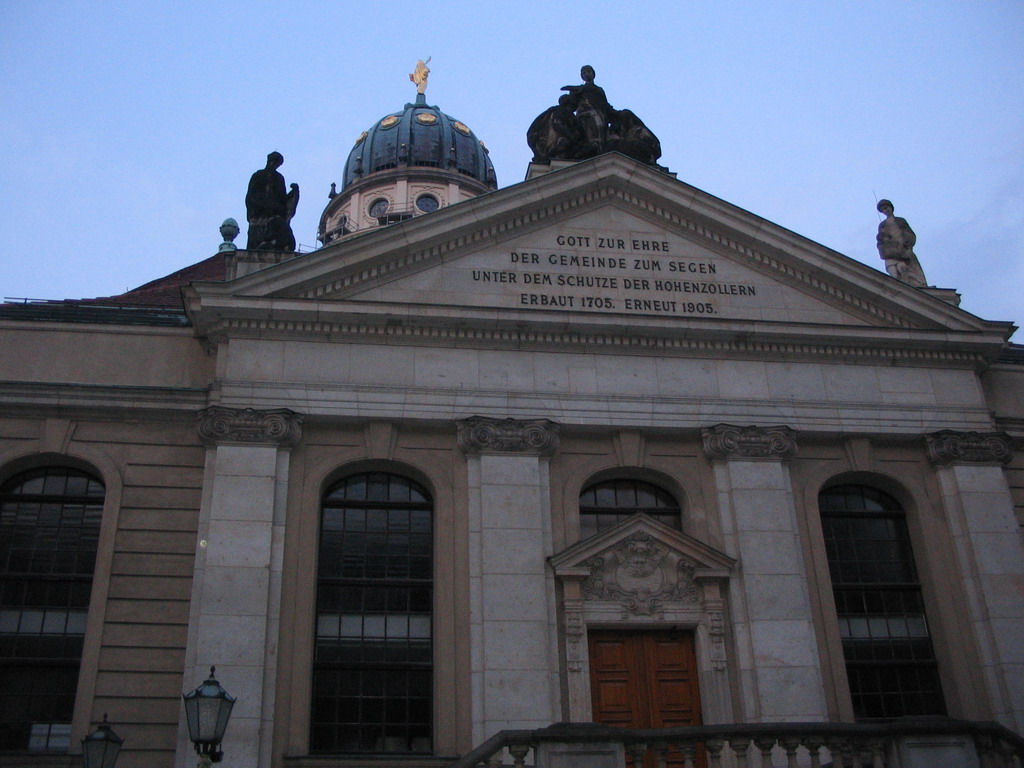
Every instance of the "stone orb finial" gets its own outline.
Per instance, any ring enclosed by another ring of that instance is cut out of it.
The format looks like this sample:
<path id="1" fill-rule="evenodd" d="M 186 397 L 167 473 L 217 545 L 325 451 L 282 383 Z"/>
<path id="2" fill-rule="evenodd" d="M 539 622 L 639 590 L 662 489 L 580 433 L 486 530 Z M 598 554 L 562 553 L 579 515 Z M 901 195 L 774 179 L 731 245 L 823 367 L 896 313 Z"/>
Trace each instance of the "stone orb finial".
<path id="1" fill-rule="evenodd" d="M 218 252 L 233 252 L 238 249 L 233 242 L 240 232 L 240 228 L 236 220 L 232 218 L 226 218 L 219 228 L 223 241 L 218 248 Z"/>

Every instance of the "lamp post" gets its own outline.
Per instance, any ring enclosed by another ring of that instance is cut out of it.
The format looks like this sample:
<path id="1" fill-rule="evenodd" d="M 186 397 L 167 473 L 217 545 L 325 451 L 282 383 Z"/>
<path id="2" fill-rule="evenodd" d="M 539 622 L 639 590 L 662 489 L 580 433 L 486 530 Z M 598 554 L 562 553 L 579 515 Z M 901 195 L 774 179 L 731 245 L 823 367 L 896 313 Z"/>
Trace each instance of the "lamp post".
<path id="1" fill-rule="evenodd" d="M 214 677 L 215 667 L 211 667 L 209 678 L 191 692 L 183 694 L 183 698 L 190 738 L 200 759 L 198 766 L 206 768 L 212 763 L 221 761 L 223 754 L 219 749 L 236 699 L 225 691 Z"/>
<path id="2" fill-rule="evenodd" d="M 104 714 L 103 721 L 93 733 L 82 739 L 83 764 L 85 768 L 114 768 L 118 756 L 124 740 L 113 731 L 107 720 L 108 715 Z"/>

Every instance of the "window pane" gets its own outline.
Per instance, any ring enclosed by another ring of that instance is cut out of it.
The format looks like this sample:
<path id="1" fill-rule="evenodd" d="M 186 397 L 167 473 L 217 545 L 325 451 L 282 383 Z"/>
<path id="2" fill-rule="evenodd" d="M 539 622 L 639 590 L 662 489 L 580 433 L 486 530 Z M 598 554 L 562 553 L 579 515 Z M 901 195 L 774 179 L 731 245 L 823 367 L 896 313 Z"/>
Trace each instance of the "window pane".
<path id="1" fill-rule="evenodd" d="M 934 653 L 929 636 L 906 523 L 899 503 L 879 490 L 858 486 L 842 486 L 828 489 L 819 496 L 822 524 L 854 712 L 859 720 L 879 720 L 911 715 L 946 713 Z"/>
<path id="2" fill-rule="evenodd" d="M 580 496 L 580 528 L 581 538 L 586 538 L 613 526 L 639 512 L 647 514 L 660 522 L 677 530 L 681 529 L 680 508 L 674 497 L 659 487 L 645 481 L 621 479 L 594 484 L 583 490 Z"/>
<path id="3" fill-rule="evenodd" d="M 317 644 L 314 664 L 310 750 L 319 754 L 431 752 L 431 701 L 429 682 L 431 676 L 432 542 L 433 512 L 429 494 L 411 479 L 385 473 L 366 473 L 342 479 L 324 494 L 319 557 Z M 425 674 L 428 684 L 425 690 L 410 685 L 410 674 Z"/>
<path id="4" fill-rule="evenodd" d="M 0 487 L 0 709 L 0 750 L 50 752 L 66 752 L 70 745 L 70 725 L 86 624 L 88 600 L 102 514 L 104 487 L 99 480 L 80 471 L 58 467 L 44 467 L 15 475 Z"/>

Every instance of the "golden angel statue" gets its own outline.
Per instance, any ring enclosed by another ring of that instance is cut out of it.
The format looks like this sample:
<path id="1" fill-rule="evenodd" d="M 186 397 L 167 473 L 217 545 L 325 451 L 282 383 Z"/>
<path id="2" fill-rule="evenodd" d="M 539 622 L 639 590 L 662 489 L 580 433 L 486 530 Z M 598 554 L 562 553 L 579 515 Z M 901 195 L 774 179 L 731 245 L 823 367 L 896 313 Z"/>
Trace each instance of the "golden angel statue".
<path id="1" fill-rule="evenodd" d="M 418 94 L 424 94 L 426 89 L 430 71 L 427 65 L 432 57 L 428 57 L 426 62 L 418 59 L 414 72 L 409 74 L 410 81 L 416 84 Z"/>

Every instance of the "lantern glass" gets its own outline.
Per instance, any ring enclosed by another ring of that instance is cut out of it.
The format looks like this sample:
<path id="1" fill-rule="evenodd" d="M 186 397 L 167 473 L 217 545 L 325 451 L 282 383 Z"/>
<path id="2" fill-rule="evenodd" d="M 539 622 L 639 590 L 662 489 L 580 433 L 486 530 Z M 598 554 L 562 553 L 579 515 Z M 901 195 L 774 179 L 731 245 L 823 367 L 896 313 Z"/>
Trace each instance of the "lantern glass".
<path id="1" fill-rule="evenodd" d="M 211 667 L 210 677 L 193 691 L 183 695 L 190 738 L 200 754 L 211 754 L 222 741 L 236 698 L 226 692 L 214 677 L 215 668 Z"/>
<path id="2" fill-rule="evenodd" d="M 105 714 L 103 723 L 98 726 L 97 730 L 82 740 L 83 762 L 85 768 L 113 768 L 117 759 L 124 740 L 116 734 L 107 722 L 107 718 Z"/>

